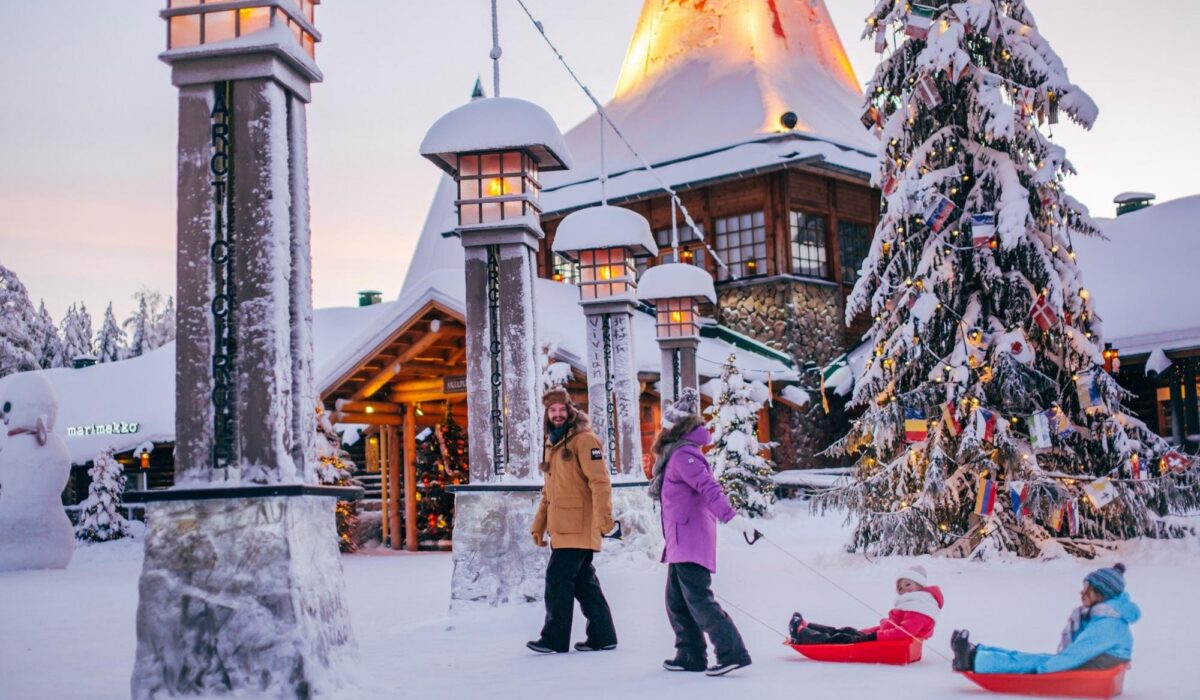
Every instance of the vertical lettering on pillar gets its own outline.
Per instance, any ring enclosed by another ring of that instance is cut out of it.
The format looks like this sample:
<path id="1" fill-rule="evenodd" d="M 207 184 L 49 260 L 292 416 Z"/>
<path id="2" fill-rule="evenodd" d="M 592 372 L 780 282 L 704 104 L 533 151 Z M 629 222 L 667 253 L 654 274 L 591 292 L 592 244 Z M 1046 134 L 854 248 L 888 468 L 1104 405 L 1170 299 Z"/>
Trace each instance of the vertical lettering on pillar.
<path id="1" fill-rule="evenodd" d="M 504 475 L 507 458 L 507 446 L 505 426 L 506 412 L 506 401 L 503 390 L 504 374 L 500 333 L 500 289 L 499 246 L 491 245 L 487 247 L 487 261 L 486 265 L 487 281 L 488 323 L 488 354 L 490 362 L 490 381 L 493 472 L 497 476 Z"/>
<path id="2" fill-rule="evenodd" d="M 679 399 L 681 388 L 681 376 L 682 372 L 681 363 L 681 350 L 677 348 L 671 350 L 672 364 L 672 400 Z"/>
<path id="3" fill-rule="evenodd" d="M 610 313 L 601 315 L 602 326 L 604 385 L 605 410 L 606 418 L 605 433 L 610 473 L 616 474 L 618 470 L 617 430 L 618 420 L 614 392 L 613 363 L 613 343 Z"/>
<path id="4" fill-rule="evenodd" d="M 213 193 L 214 229 L 209 259 L 213 268 L 214 292 L 210 308 L 213 316 L 212 397 L 214 412 L 212 466 L 216 476 L 225 476 L 225 469 L 237 463 L 236 444 L 236 404 L 234 397 L 237 372 L 236 314 L 237 297 L 234 273 L 236 242 L 233 200 L 232 94 L 233 82 L 226 81 L 215 83 L 213 106 L 210 116 L 212 153 L 209 163 Z"/>

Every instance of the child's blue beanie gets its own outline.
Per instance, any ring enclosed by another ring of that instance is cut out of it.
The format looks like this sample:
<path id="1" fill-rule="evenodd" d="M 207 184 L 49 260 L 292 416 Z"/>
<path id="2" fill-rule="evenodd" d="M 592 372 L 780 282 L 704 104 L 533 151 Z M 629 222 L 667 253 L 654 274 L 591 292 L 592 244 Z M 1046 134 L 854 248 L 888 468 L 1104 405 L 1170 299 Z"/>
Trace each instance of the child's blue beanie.
<path id="1" fill-rule="evenodd" d="M 1121 594 L 1125 589 L 1125 580 L 1124 576 L 1125 568 L 1124 564 L 1118 563 L 1112 567 L 1097 569 L 1086 576 L 1084 581 L 1107 600 Z"/>

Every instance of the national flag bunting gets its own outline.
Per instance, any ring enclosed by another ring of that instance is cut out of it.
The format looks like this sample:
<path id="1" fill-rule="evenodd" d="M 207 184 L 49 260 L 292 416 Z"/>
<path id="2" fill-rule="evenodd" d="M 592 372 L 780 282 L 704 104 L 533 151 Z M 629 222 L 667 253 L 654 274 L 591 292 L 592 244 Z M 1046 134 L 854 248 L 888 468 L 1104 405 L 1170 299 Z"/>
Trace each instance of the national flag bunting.
<path id="1" fill-rule="evenodd" d="M 1043 411 L 1034 414 L 1026 419 L 1030 436 L 1030 445 L 1035 449 L 1043 449 L 1052 447 L 1050 427 L 1050 418 L 1047 411 Z"/>
<path id="2" fill-rule="evenodd" d="M 1046 297 L 1039 295 L 1035 300 L 1031 309 L 1031 314 L 1034 320 L 1040 328 L 1044 331 L 1048 330 L 1058 322 L 1058 318 Z"/>
<path id="3" fill-rule="evenodd" d="M 1188 470 L 1192 464 L 1192 458 L 1175 450 L 1171 450 L 1164 455 L 1162 459 L 1165 468 L 1176 473 L 1182 473 Z"/>
<path id="4" fill-rule="evenodd" d="M 875 105 L 870 105 L 863 114 L 860 119 L 865 128 L 869 129 L 873 129 L 877 127 L 882 127 L 884 123 L 883 115 L 880 109 Z"/>
<path id="5" fill-rule="evenodd" d="M 954 203 L 944 195 L 937 194 L 927 207 L 923 217 L 926 223 L 934 233 L 939 233 L 951 217 L 955 209 Z"/>
<path id="6" fill-rule="evenodd" d="M 928 429 L 925 409 L 921 407 L 904 407 L 904 418 L 906 442 L 911 444 L 924 441 L 927 437 Z"/>
<path id="7" fill-rule="evenodd" d="M 881 28 L 876 31 L 874 43 L 875 52 L 881 54 L 885 52 L 887 47 L 886 34 L 885 30 Z"/>
<path id="8" fill-rule="evenodd" d="M 916 82 L 914 89 L 914 94 L 926 107 L 931 109 L 941 104 L 942 100 L 934 80 L 929 75 L 925 75 Z"/>
<path id="9" fill-rule="evenodd" d="M 948 430 L 952 436 L 956 436 L 960 435 L 962 431 L 962 427 L 955 416 L 955 405 L 953 401 L 944 404 L 943 416 Z"/>
<path id="10" fill-rule="evenodd" d="M 1024 481 L 1008 481 L 1008 485 L 1011 507 L 1014 516 L 1018 518 L 1025 514 L 1029 514 L 1028 501 L 1028 483 Z"/>
<path id="11" fill-rule="evenodd" d="M 991 441 L 994 436 L 997 423 L 997 415 L 993 412 L 979 407 L 975 412 L 975 420 L 976 432 L 982 441 Z"/>
<path id="12" fill-rule="evenodd" d="M 1110 478 L 1106 477 L 1102 477 L 1084 486 L 1084 493 L 1092 503 L 1096 509 L 1100 509 L 1117 498 L 1118 493 L 1116 488 Z"/>
<path id="13" fill-rule="evenodd" d="M 1036 89 L 1028 87 L 1021 87 L 1016 92 L 1016 104 L 1022 117 L 1031 117 L 1035 112 L 1036 104 Z"/>
<path id="14" fill-rule="evenodd" d="M 899 175 L 898 168 L 889 160 L 882 184 L 881 189 L 885 196 L 889 196 L 894 193 L 898 186 L 899 182 Z"/>
<path id="15" fill-rule="evenodd" d="M 992 212 L 983 212 L 985 213 L 972 214 L 970 220 L 972 235 L 972 245 L 977 248 L 983 247 L 987 246 L 995 235 L 995 214 Z"/>
<path id="16" fill-rule="evenodd" d="M 1076 377 L 1075 382 L 1081 408 L 1087 411 L 1105 408 L 1104 403 L 1100 390 L 1099 383 L 1094 371 L 1080 372 Z"/>
<path id="17" fill-rule="evenodd" d="M 1064 437 L 1074 432 L 1074 429 L 1065 413 L 1059 406 L 1053 406 L 1045 412 L 1049 420 L 1052 433 L 1059 438 Z"/>
<path id="18" fill-rule="evenodd" d="M 932 27 L 934 15 L 937 12 L 935 7 L 913 3 L 910 7 L 907 17 L 906 28 L 905 32 L 907 36 L 923 40 L 927 37 L 929 29 Z"/>
<path id="19" fill-rule="evenodd" d="M 1135 453 L 1130 456 L 1129 463 L 1130 475 L 1133 480 L 1141 480 L 1145 478 L 1145 474 L 1142 468 L 1140 454 Z"/>
<path id="20" fill-rule="evenodd" d="M 989 515 L 993 512 L 996 495 L 995 481 L 980 475 L 978 482 L 977 489 L 977 496 L 974 509 L 975 514 L 983 516 Z"/>

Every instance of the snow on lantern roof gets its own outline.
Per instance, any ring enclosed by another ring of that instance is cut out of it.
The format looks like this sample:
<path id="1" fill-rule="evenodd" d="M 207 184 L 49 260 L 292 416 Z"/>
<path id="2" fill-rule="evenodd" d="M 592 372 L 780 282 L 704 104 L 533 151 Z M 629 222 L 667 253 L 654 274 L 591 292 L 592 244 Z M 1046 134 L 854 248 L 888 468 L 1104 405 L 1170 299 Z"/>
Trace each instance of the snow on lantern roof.
<path id="1" fill-rule="evenodd" d="M 647 301 L 676 298 L 704 298 L 715 304 L 717 300 L 712 277 L 702 268 L 684 263 L 667 263 L 648 268 L 639 279 L 638 294 L 639 300 Z"/>
<path id="2" fill-rule="evenodd" d="M 584 250 L 621 247 L 632 249 L 635 255 L 658 255 L 658 249 L 646 219 L 637 213 L 621 207 L 603 205 L 578 210 L 565 217 L 557 228 L 552 250 L 558 254 Z"/>
<path id="3" fill-rule="evenodd" d="M 1130 191 L 1132 192 L 1124 192 L 1119 194 L 1114 197 L 1113 202 L 1117 204 L 1131 203 L 1135 202 L 1148 201 L 1156 199 L 1156 195 L 1152 193 Z"/>
<path id="4" fill-rule="evenodd" d="M 426 134 L 420 146 L 420 153 L 451 175 L 456 175 L 457 162 L 453 154 L 471 152 L 524 148 L 533 155 L 542 171 L 563 170 L 571 167 L 571 157 L 564 138 L 551 116 L 542 108 L 528 101 L 506 97 L 475 99 L 445 114 L 436 121 Z"/>

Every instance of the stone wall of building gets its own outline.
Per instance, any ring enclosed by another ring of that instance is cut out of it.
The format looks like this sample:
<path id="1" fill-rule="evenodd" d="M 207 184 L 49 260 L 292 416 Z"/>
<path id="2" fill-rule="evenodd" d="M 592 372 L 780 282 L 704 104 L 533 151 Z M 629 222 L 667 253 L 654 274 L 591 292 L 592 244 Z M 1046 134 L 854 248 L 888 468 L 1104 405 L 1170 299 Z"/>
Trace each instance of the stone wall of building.
<path id="1" fill-rule="evenodd" d="M 718 289 L 718 318 L 722 324 L 787 354 L 799 369 L 811 361 L 822 367 L 846 351 L 843 298 L 837 286 L 803 281 L 787 277 L 774 277 L 725 285 Z M 779 443 L 773 452 L 773 458 L 780 469 L 803 467 L 840 465 L 843 460 L 818 457 L 817 454 L 845 432 L 846 426 L 839 410 L 827 416 L 814 393 L 814 403 L 801 412 L 778 404 L 770 412 L 771 439 Z"/>

